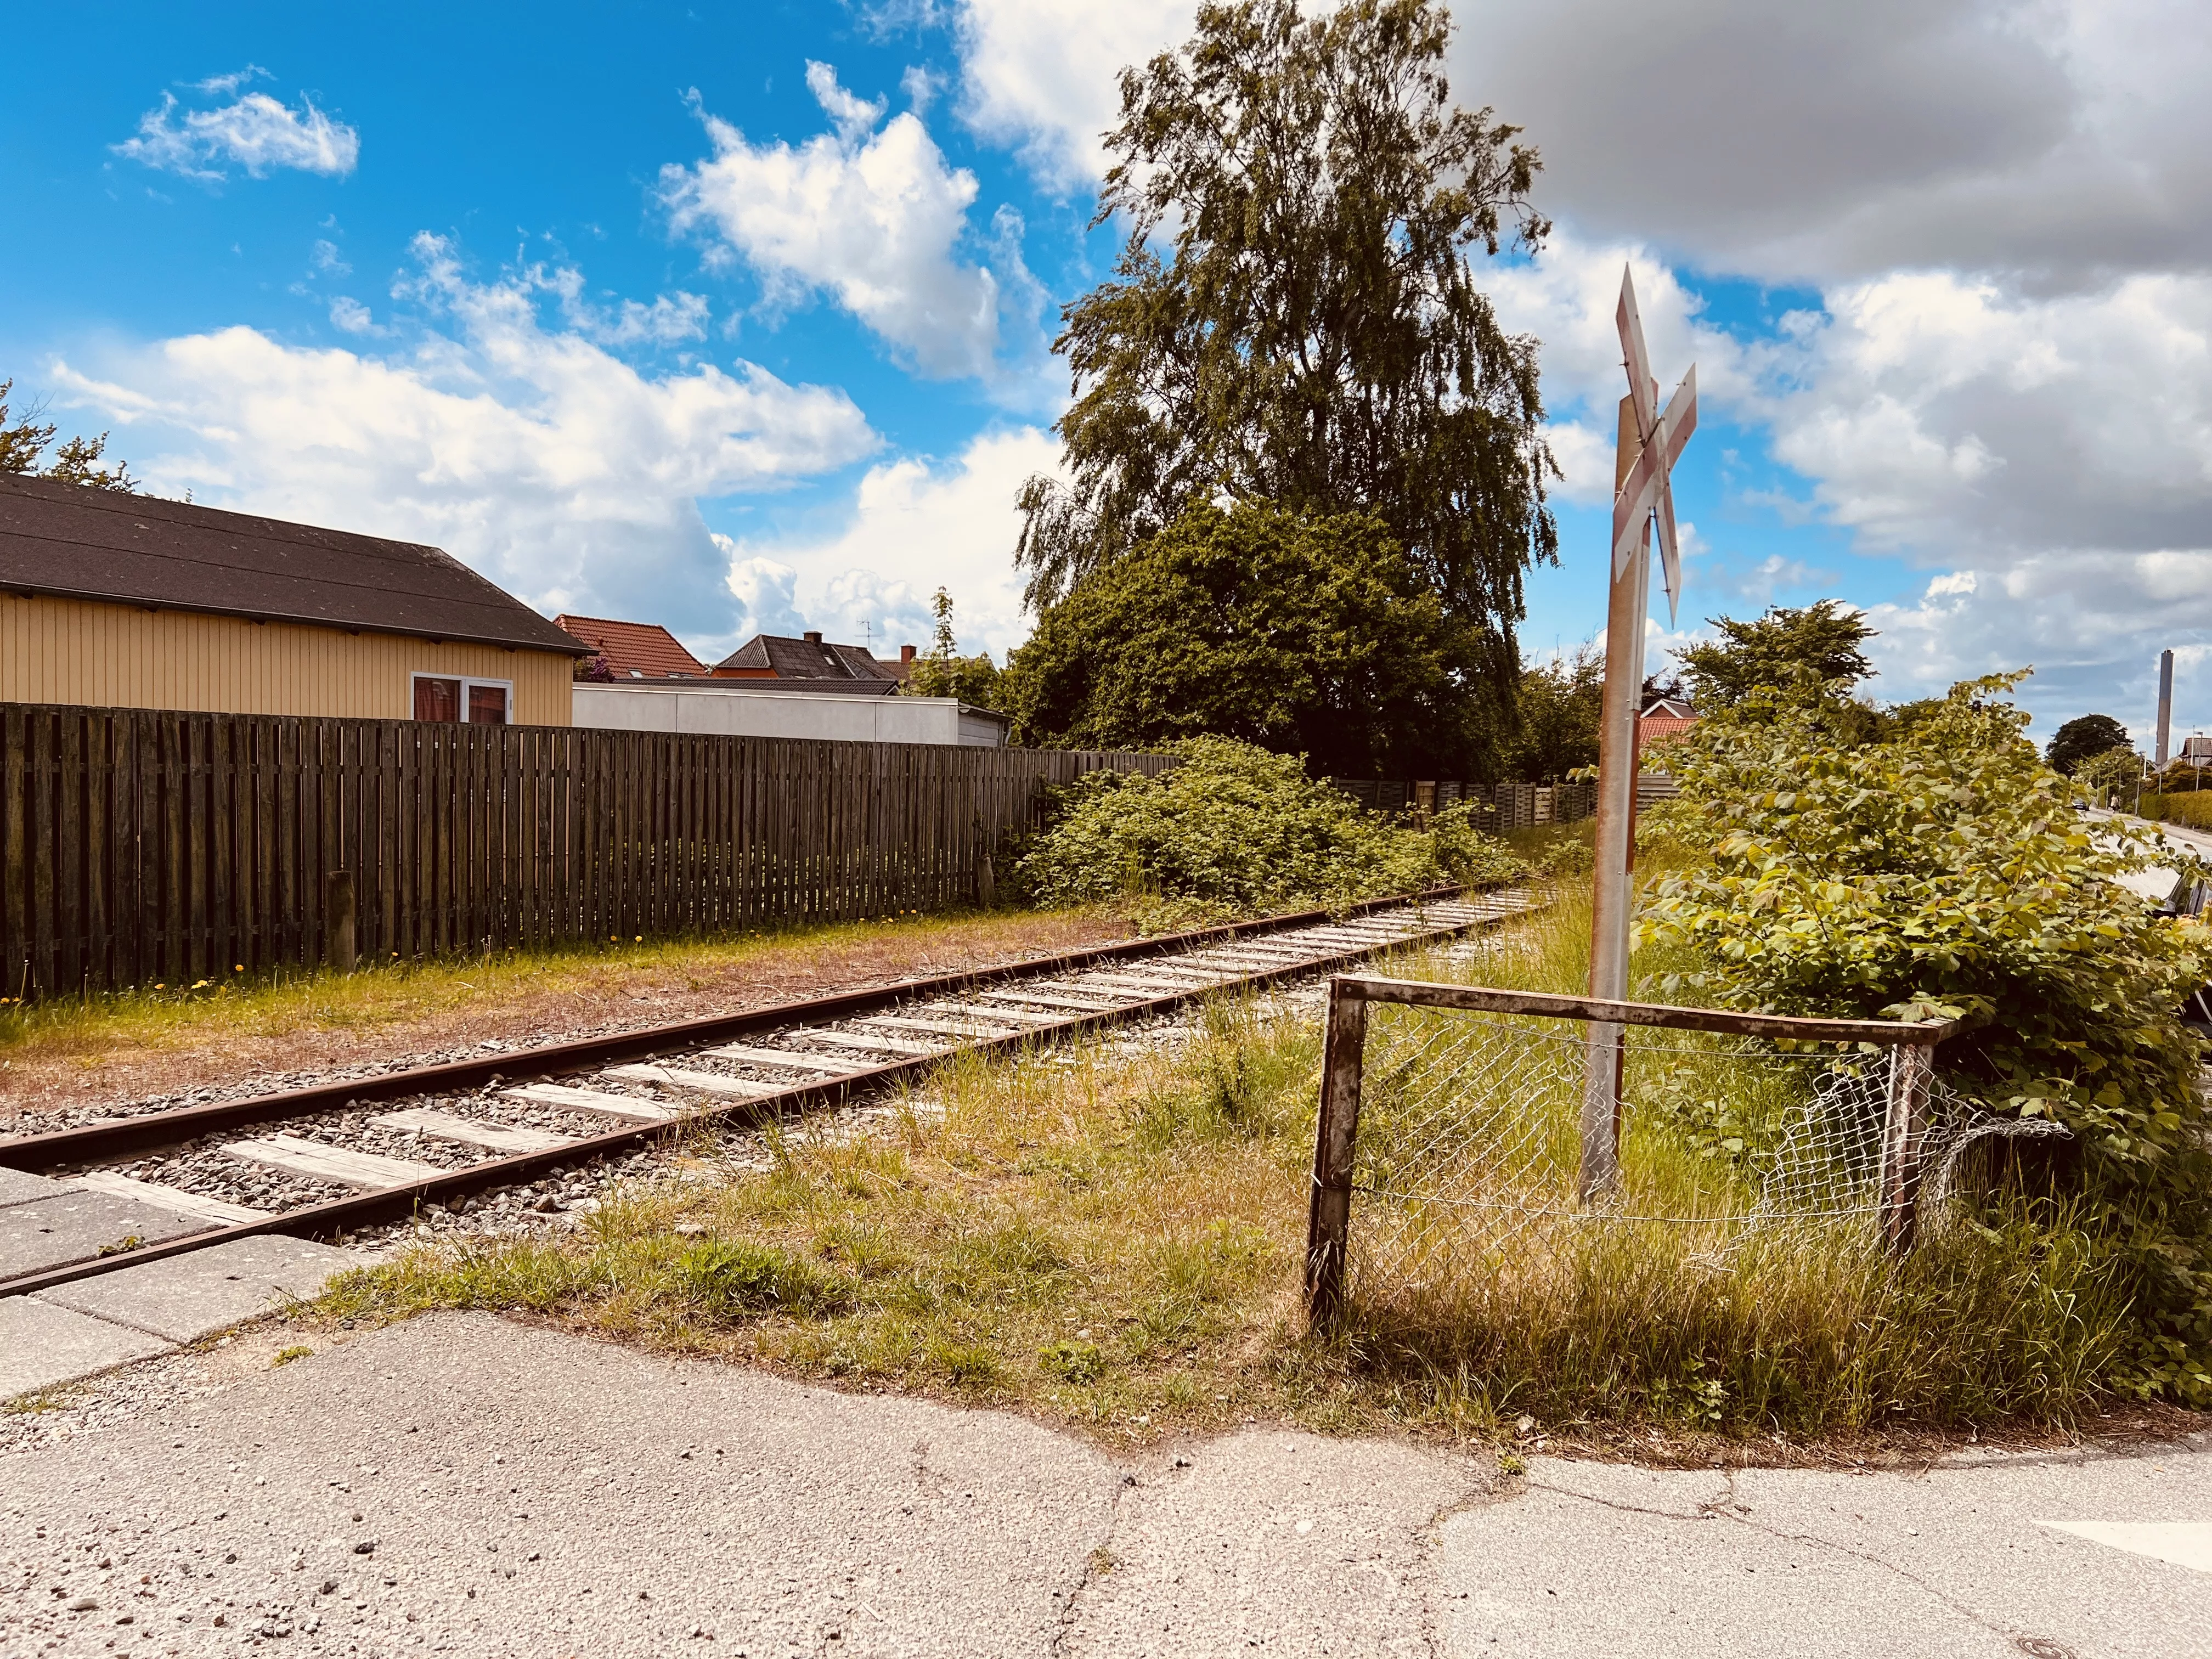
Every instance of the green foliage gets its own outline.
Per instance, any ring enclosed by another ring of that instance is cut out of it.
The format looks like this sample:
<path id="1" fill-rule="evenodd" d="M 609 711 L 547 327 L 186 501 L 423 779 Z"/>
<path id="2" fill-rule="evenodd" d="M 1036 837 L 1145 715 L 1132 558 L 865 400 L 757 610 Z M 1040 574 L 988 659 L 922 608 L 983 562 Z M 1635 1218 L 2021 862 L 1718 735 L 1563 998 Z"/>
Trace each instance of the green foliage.
<path id="1" fill-rule="evenodd" d="M 2139 810 L 2143 817 L 2203 830 L 2212 830 L 2212 792 L 2144 793 Z"/>
<path id="2" fill-rule="evenodd" d="M 1182 763 L 1158 778 L 1094 772 L 1061 793 L 1053 820 L 1016 861 L 1015 877 L 1035 902 L 1045 906 L 1153 897 L 1247 914 L 1285 909 L 1419 889 L 1450 880 L 1491 885 L 1516 878 L 1525 867 L 1495 842 L 1473 830 L 1463 806 L 1437 815 L 1437 829 L 1425 834 L 1367 812 L 1339 790 L 1306 776 L 1298 757 L 1277 756 L 1227 739 L 1207 738 L 1177 745 Z"/>
<path id="3" fill-rule="evenodd" d="M 1691 647 L 1677 654 L 1692 701 L 1701 712 L 1727 707 L 1763 688 L 1790 688 L 1807 673 L 1839 693 L 1870 674 L 1873 669 L 1859 647 L 1874 634 L 1859 613 L 1826 598 L 1806 608 L 1771 607 L 1759 618 L 1748 622 L 1723 617 L 1707 619 L 1723 635 L 1722 640 Z"/>
<path id="4" fill-rule="evenodd" d="M 1092 1342 L 1068 1339 L 1055 1342 L 1039 1351 L 1039 1360 L 1042 1368 L 1050 1375 L 1076 1384 L 1093 1383 L 1104 1375 L 1107 1362 L 1100 1349 Z"/>
<path id="5" fill-rule="evenodd" d="M 2107 748 L 2075 762 L 2071 767 L 2055 769 L 2070 774 L 2078 788 L 2101 793 L 2124 788 L 2131 792 L 2143 778 L 2142 759 L 2130 746 Z"/>
<path id="6" fill-rule="evenodd" d="M 34 406 L 12 420 L 8 400 L 14 389 L 13 379 L 0 381 L 0 474 L 39 477 L 58 482 L 122 491 L 134 491 L 137 482 L 128 477 L 127 463 L 116 462 L 111 469 L 101 465 L 109 434 L 103 432 L 95 438 L 72 437 L 63 441 L 48 461 L 45 453 L 52 447 L 59 428 L 39 418 L 43 408 Z"/>
<path id="7" fill-rule="evenodd" d="M 2114 750 L 2127 750 L 2130 742 L 2126 730 L 2115 718 L 2095 713 L 2068 720 L 2058 728 L 2045 751 L 2048 766 L 2063 775 L 2073 776 L 2082 762 Z"/>
<path id="8" fill-rule="evenodd" d="M 1595 767 L 1599 760 L 1603 686 L 1603 653 L 1587 644 L 1547 664 L 1523 669 L 1519 683 L 1516 733 L 1505 747 L 1504 770 L 1508 776 L 1528 781 L 1557 780 L 1580 768 Z"/>
<path id="9" fill-rule="evenodd" d="M 933 597 L 932 610 L 935 619 L 931 652 L 915 659 L 900 690 L 902 695 L 955 698 L 973 707 L 1002 709 L 1001 672 L 985 652 L 969 659 L 957 655 L 952 620 L 953 605 L 947 591 L 940 586 Z"/>
<path id="10" fill-rule="evenodd" d="M 694 1304 L 714 1318 L 732 1319 L 776 1310 L 813 1316 L 834 1312 L 849 1304 L 853 1292 L 850 1281 L 787 1250 L 741 1240 L 714 1240 L 697 1243 L 686 1249 L 675 1263 L 678 1280 Z"/>
<path id="11" fill-rule="evenodd" d="M 1683 798 L 1672 811 L 1677 836 L 1711 848 L 1710 860 L 1663 881 L 1643 922 L 1648 940 L 1680 956 L 1663 988 L 1784 1012 L 1917 1018 L 1950 1010 L 1984 1022 L 1941 1050 L 1946 1076 L 2004 1111 L 2054 1116 L 2076 1136 L 2075 1156 L 2051 1176 L 2083 1194 L 2098 1235 L 2123 1259 L 2143 1332 L 2142 1376 L 2187 1399 L 2212 1398 L 2212 1258 L 2207 1207 L 2212 1181 L 2196 1042 L 2176 1018 L 2181 1000 L 2212 972 L 2212 942 L 2201 927 L 2158 919 L 2115 879 L 2149 861 L 2144 843 L 2120 827 L 2088 827 L 2069 810 L 2068 785 L 2041 763 L 2007 694 L 2021 675 L 1964 682 L 1935 711 L 1886 741 L 1855 746 L 1837 740 L 1815 696 L 1759 691 L 1706 718 L 1669 753 Z"/>
<path id="12" fill-rule="evenodd" d="M 1149 747 L 1188 737 L 1213 734 L 1310 757 L 1316 769 L 1334 775 L 1467 775 L 1487 770 L 1487 715 L 1475 689 L 1488 648 L 1482 630 L 1450 614 L 1380 516 L 1371 513 L 1301 514 L 1264 503 L 1198 501 L 1139 550 L 1085 577 L 1041 616 L 1036 633 L 1009 663 L 1006 705 L 1020 742 L 1076 748 Z"/>
<path id="13" fill-rule="evenodd" d="M 1443 70 L 1451 24 L 1436 0 L 1358 0 L 1307 18 L 1294 0 L 1203 4 L 1190 42 L 1121 76 L 1121 106 L 1094 226 L 1121 215 L 1128 234 L 1113 279 L 1067 307 L 1054 349 L 1069 361 L 1076 398 L 1059 422 L 1070 483 L 1033 477 L 1019 499 L 1025 522 L 1018 551 L 1040 610 L 1094 571 L 1149 543 L 1193 501 L 1228 496 L 1322 512 L 1378 512 L 1452 612 L 1482 630 L 1491 690 L 1509 696 L 1526 566 L 1556 556 L 1534 340 L 1506 334 L 1473 278 L 1471 248 L 1495 255 L 1508 237 L 1533 247 L 1547 228 L 1527 203 L 1539 162 L 1510 127 L 1452 106 Z"/>

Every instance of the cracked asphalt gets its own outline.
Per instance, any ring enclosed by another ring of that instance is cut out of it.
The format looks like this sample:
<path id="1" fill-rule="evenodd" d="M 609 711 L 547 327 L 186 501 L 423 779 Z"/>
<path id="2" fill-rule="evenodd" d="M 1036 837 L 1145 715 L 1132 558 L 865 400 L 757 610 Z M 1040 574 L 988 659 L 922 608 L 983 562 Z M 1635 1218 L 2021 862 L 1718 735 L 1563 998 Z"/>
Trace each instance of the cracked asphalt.
<path id="1" fill-rule="evenodd" d="M 1510 1480 L 1490 1461 L 1384 1440 L 1334 1440 L 1264 1427 L 1119 1463 L 1094 1447 L 1012 1416 L 814 1389 L 739 1369 L 667 1360 L 477 1315 L 439 1315 L 381 1330 L 207 1395 L 176 1398 L 117 1427 L 0 1457 L 0 1655 L 213 1653 L 837 1656 L 1594 1655 L 2212 1655 L 2212 1445 L 2170 1444 L 2124 1455 L 2008 1457 L 1916 1474 L 1667 1473 L 1541 1459 Z"/>

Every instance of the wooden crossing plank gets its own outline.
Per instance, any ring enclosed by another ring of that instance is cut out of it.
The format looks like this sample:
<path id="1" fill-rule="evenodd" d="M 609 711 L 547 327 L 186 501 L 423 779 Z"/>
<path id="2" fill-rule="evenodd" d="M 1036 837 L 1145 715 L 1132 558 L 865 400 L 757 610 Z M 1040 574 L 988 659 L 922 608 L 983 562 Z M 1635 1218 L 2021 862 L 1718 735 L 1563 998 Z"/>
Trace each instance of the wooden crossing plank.
<path id="1" fill-rule="evenodd" d="M 70 1179 L 76 1185 L 119 1197 L 134 1200 L 183 1216 L 204 1220 L 214 1225 L 226 1225 L 261 1219 L 268 1212 L 157 1183 L 145 1182 L 110 1170 L 88 1170 Z"/>
<path id="2" fill-rule="evenodd" d="M 854 1032 L 817 1028 L 802 1028 L 782 1034 L 789 1040 L 823 1042 L 872 1052 L 912 1056 L 934 1055 L 945 1052 L 950 1045 L 918 1043 L 895 1038 Z"/>
<path id="3" fill-rule="evenodd" d="M 760 1099 L 783 1093 L 797 1085 L 772 1085 L 704 1071 L 647 1064 L 639 1064 L 611 1068 L 602 1074 L 610 1079 L 662 1084 L 742 1099 Z"/>
<path id="4" fill-rule="evenodd" d="M 707 1055 L 757 1066 L 778 1067 L 834 1075 L 848 1075 L 867 1067 L 846 1059 L 727 1044 L 703 1051 Z"/>
<path id="5" fill-rule="evenodd" d="M 679 1115 L 676 1109 L 663 1103 L 637 1097 L 550 1084 L 532 1084 L 503 1091 L 507 1096 L 620 1119 L 643 1121 L 665 1121 Z"/>
<path id="6" fill-rule="evenodd" d="M 326 1143 L 281 1133 L 228 1143 L 222 1148 L 228 1156 L 273 1169 L 370 1190 L 409 1184 L 444 1173 L 437 1165 L 337 1147 Z"/>
<path id="7" fill-rule="evenodd" d="M 409 1109 L 380 1115 L 370 1121 L 380 1127 L 414 1130 L 437 1139 L 501 1152 L 524 1153 L 548 1150 L 571 1143 L 574 1138 L 539 1128 L 490 1123 L 432 1109 Z"/>

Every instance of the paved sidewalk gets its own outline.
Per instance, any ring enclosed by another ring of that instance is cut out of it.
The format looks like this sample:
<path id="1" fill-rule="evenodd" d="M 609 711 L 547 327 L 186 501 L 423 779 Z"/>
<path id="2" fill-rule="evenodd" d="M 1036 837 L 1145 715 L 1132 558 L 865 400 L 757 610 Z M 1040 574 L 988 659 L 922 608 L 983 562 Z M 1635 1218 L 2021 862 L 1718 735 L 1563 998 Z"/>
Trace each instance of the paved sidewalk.
<path id="1" fill-rule="evenodd" d="M 1617 1654 L 2212 1655 L 2212 1455 L 2181 1446 L 2127 1458 L 2015 1459 L 1925 1475 L 1682 1474 L 1538 1460 L 1525 1481 L 1500 1480 L 1488 1459 L 1261 1428 L 1120 1464 L 1089 1445 L 1009 1415 L 812 1389 L 741 1369 L 667 1361 L 484 1316 L 440 1315 L 369 1334 L 210 1395 L 185 1395 L 120 1427 L 0 1458 L 0 1653 L 379 1655 L 1111 1656 Z"/>
<path id="2" fill-rule="evenodd" d="M 131 1265 L 28 1296 L 0 1297 L 0 1401 L 51 1387 L 130 1361 L 147 1358 L 268 1313 L 288 1297 L 313 1297 L 333 1274 L 371 1259 L 363 1254 L 277 1235 L 258 1235 L 232 1241 L 188 1255 Z M 43 1178 L 0 1166 L 0 1277 L 36 1273 L 204 1231 L 210 1223 L 73 1182 Z"/>

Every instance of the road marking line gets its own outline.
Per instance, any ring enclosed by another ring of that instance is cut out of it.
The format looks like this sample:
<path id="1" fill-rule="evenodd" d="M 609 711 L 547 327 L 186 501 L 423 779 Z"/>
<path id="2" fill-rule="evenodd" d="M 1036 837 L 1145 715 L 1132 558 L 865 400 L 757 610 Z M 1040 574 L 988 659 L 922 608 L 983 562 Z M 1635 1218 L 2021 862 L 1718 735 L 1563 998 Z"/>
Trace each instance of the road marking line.
<path id="1" fill-rule="evenodd" d="M 2045 1521 L 2036 1524 L 2110 1547 L 2182 1566 L 2200 1572 L 2212 1574 L 2212 1522 L 2150 1522 Z"/>

